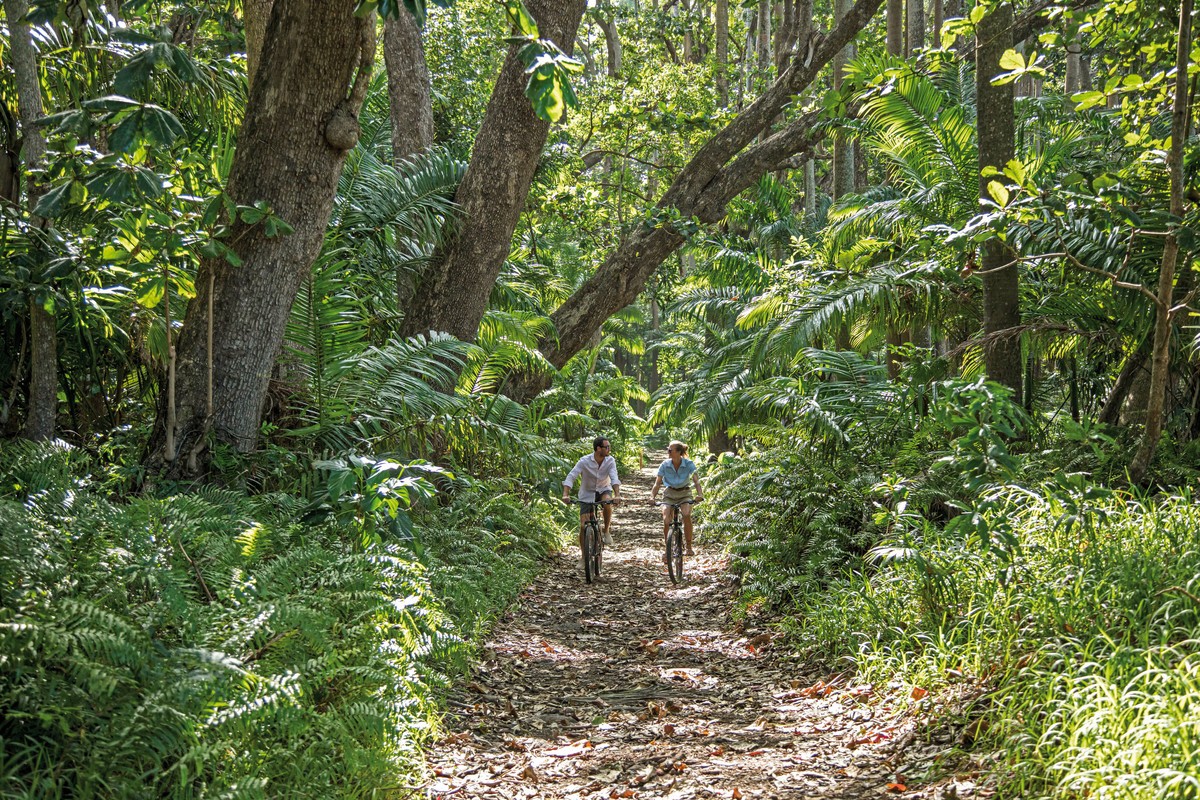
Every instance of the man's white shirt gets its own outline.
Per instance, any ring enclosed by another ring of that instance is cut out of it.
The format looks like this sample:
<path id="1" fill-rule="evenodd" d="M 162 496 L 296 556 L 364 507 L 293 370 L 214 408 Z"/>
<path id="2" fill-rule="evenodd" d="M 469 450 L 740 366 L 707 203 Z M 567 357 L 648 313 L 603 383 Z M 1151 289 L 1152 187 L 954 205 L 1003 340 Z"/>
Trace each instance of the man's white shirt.
<path id="1" fill-rule="evenodd" d="M 615 459 L 611 456 L 606 456 L 602 462 L 598 463 L 592 453 L 580 459 L 562 483 L 568 488 L 572 487 L 577 477 L 581 478 L 579 488 L 579 497 L 590 502 L 597 492 L 601 493 L 610 491 L 614 487 L 620 485 Z M 592 493 L 588 497 L 583 493 Z"/>

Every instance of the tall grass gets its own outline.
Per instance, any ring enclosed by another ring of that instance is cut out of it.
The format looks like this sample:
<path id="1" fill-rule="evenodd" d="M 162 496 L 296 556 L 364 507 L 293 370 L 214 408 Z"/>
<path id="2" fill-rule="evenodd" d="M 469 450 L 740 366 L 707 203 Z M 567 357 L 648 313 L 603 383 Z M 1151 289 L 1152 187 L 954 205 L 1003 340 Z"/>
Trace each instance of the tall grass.
<path id="1" fill-rule="evenodd" d="M 832 660 L 851 652 L 861 680 L 883 682 L 900 678 L 929 690 L 957 679 L 977 683 L 987 701 L 976 710 L 991 722 L 978 747 L 1006 752 L 1008 759 L 996 777 L 1004 796 L 1028 798 L 1088 797 L 1118 800 L 1200 796 L 1200 507 L 1187 495 L 1144 501 L 1081 483 L 1070 490 L 1061 485 L 1042 494 L 1015 487 L 1000 490 L 1001 502 L 987 513 L 1010 524 L 1020 552 L 1011 564 L 932 525 L 907 536 L 891 557 L 835 578 L 824 592 L 801 597 L 788 625 L 799 647 Z"/>

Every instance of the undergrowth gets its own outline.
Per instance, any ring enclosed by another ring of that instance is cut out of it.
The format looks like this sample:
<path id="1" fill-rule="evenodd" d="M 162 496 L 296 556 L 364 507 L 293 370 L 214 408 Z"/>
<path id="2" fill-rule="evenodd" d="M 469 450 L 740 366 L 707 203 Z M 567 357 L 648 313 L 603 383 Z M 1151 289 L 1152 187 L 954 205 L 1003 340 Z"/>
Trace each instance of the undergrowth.
<path id="1" fill-rule="evenodd" d="M 549 505 L 479 481 L 445 507 L 414 511 L 411 538 L 370 543 L 340 522 L 304 522 L 308 503 L 285 494 L 249 496 L 211 487 L 186 495 L 112 502 L 91 484 L 84 455 L 66 446 L 11 443 L 0 455 L 0 796 L 18 798 L 264 798 L 400 797 L 419 783 L 420 747 L 437 727 L 440 686 L 467 663 L 470 642 L 531 576 L 542 553 L 556 545 L 563 528 Z"/>
<path id="2" fill-rule="evenodd" d="M 726 540 L 742 580 L 744 605 L 769 607 L 781 620 L 792 648 L 837 670 L 852 665 L 860 682 L 918 687 L 911 710 L 938 726 L 959 725 L 958 746 L 970 748 L 1002 797 L 1123 800 L 1200 797 L 1200 505 L 1187 491 L 1146 496 L 1112 488 L 1097 477 L 1114 475 L 1112 441 L 1096 431 L 1061 423 L 1036 439 L 1028 434 L 1029 421 L 1000 388 L 980 383 L 953 387 L 909 440 L 887 450 L 819 454 L 798 444 L 726 461 L 709 479 L 715 499 L 702 531 Z M 1163 473 L 1188 474 L 1188 467 L 1164 459 Z M 1088 472 L 1054 469 L 1064 463 Z"/>

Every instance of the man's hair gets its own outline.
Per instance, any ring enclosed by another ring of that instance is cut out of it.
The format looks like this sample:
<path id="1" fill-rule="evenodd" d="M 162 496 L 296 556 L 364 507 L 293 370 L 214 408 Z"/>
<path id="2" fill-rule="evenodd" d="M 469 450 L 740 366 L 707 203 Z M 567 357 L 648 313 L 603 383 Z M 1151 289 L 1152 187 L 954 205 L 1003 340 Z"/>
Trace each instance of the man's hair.
<path id="1" fill-rule="evenodd" d="M 594 450 L 598 449 L 606 443 L 610 441 L 607 437 L 600 436 L 595 438 L 593 442 L 593 446 Z"/>

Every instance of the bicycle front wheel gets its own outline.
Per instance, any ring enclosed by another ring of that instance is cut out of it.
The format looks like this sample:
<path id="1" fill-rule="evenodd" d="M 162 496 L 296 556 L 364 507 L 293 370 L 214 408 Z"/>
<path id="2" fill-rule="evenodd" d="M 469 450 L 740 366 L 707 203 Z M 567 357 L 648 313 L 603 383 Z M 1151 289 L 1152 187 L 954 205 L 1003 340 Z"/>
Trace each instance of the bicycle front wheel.
<path id="1" fill-rule="evenodd" d="M 593 580 L 600 579 L 603 555 L 603 538 L 600 531 L 599 525 L 593 525 L 592 535 L 593 539 L 591 547 L 592 561 L 592 572 Z"/>
<path id="2" fill-rule="evenodd" d="M 680 583 L 683 578 L 683 532 L 680 524 L 674 524 L 667 539 L 667 552 L 668 572 L 673 583 Z"/>
<path id="3" fill-rule="evenodd" d="M 599 540 L 598 527 L 594 521 L 589 521 L 585 525 L 581 543 L 585 582 L 591 584 L 598 576 L 596 557 L 596 550 Z"/>

